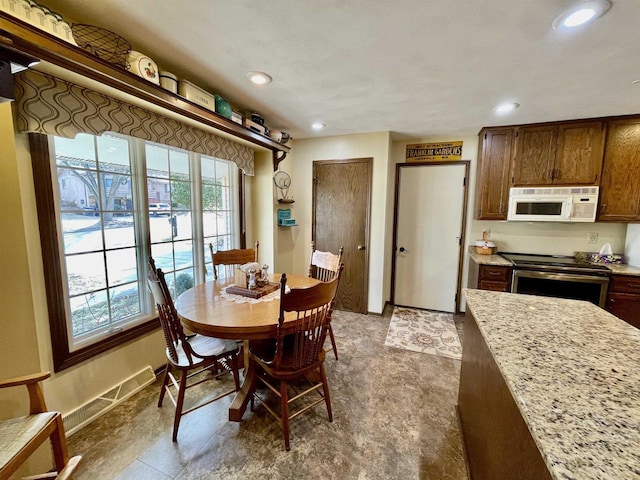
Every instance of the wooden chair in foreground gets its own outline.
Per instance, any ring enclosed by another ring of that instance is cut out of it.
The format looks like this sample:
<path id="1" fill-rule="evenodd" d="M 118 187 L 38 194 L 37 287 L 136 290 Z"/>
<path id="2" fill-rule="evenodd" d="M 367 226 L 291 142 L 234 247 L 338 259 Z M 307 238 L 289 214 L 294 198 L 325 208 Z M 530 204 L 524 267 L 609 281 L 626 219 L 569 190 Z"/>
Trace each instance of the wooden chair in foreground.
<path id="1" fill-rule="evenodd" d="M 311 256 L 308 276 L 323 281 L 330 281 L 338 275 L 338 270 L 341 263 L 343 252 L 343 247 L 341 246 L 337 255 L 330 252 L 324 252 L 316 250 L 314 240 L 311 243 Z M 338 357 L 337 347 L 334 334 L 330 322 L 329 324 L 329 336 L 336 361 Z"/>
<path id="2" fill-rule="evenodd" d="M 280 293 L 280 309 L 275 348 L 267 343 L 251 344 L 250 355 L 258 368 L 257 379 L 280 398 L 280 415 L 256 392 L 252 392 L 251 405 L 256 398 L 282 424 L 286 451 L 290 450 L 290 437 L 289 421 L 301 413 L 324 401 L 326 405 L 329 422 L 333 420 L 327 377 L 324 365 L 325 355 L 323 346 L 329 326 L 333 304 L 342 269 L 340 265 L 337 275 L 332 281 L 318 284 L 310 288 L 292 289 L 286 294 L 286 274 L 282 274 Z M 290 413 L 289 404 L 312 392 L 317 392 L 320 398 L 303 406 L 293 413 Z M 288 382 L 303 378 L 309 381 L 310 386 L 302 392 L 297 392 L 289 399 Z M 295 315 L 295 320 L 290 320 L 290 314 Z M 286 314 L 288 322 L 284 323 Z M 319 379 L 313 376 L 319 374 Z"/>
<path id="3" fill-rule="evenodd" d="M 7 479 L 25 462 L 34 451 L 48 439 L 51 443 L 55 465 L 55 471 L 27 478 L 34 480 L 48 478 L 62 480 L 71 479 L 74 471 L 82 457 L 78 456 L 69 459 L 63 423 L 61 413 L 47 410 L 40 383 L 51 375 L 48 371 L 41 373 L 0 381 L 0 388 L 4 388 L 24 385 L 28 389 L 30 404 L 29 415 L 17 418 L 0 421 L 0 479 Z"/>
<path id="4" fill-rule="evenodd" d="M 234 274 L 233 268 L 251 262 L 258 262 L 258 258 L 259 242 L 256 240 L 254 249 L 236 249 L 214 252 L 213 242 L 209 244 L 213 266 L 214 278 L 218 280 L 218 265 L 223 265 L 229 268 L 225 273 L 225 278 L 233 278 Z"/>
<path id="5" fill-rule="evenodd" d="M 160 408 L 166 392 L 176 409 L 175 414 L 172 441 L 176 441 L 181 417 L 186 414 L 235 392 L 239 389 L 238 346 L 235 341 L 226 340 L 194 334 L 186 336 L 170 295 L 162 269 L 156 269 L 154 260 L 150 257 L 149 262 L 151 269 L 147 278 L 148 287 L 154 298 L 165 338 L 167 360 L 158 404 Z M 229 372 L 233 374 L 235 387 L 188 409 L 183 409 L 185 393 L 187 389 L 211 379 L 216 379 Z M 181 373 L 179 384 L 172 372 L 175 368 Z M 189 379 L 200 374 L 205 375 L 197 381 L 189 383 Z M 170 387 L 177 389 L 177 399 L 171 392 Z"/>

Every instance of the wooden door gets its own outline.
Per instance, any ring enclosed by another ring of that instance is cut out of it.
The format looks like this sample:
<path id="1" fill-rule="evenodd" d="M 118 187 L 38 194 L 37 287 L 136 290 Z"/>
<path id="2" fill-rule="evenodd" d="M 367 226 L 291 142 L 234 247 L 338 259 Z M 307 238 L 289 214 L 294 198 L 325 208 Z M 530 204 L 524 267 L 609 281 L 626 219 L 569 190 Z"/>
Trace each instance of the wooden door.
<path id="1" fill-rule="evenodd" d="M 543 126 L 519 127 L 517 135 L 512 185 L 522 185 L 544 185 L 552 183 L 555 157 L 556 151 L 557 125 L 547 125 Z"/>
<path id="2" fill-rule="evenodd" d="M 372 176 L 372 158 L 313 162 L 313 187 L 312 238 L 316 243 L 317 250 L 337 253 L 340 247 L 344 247 L 343 260 L 345 266 L 341 279 L 336 301 L 336 309 L 363 313 L 367 313 L 368 299 L 368 273 L 369 257 L 368 253 Z"/>
<path id="3" fill-rule="evenodd" d="M 514 128 L 495 128 L 484 130 L 481 134 L 481 142 L 479 154 L 479 171 L 477 175 L 476 190 L 476 204 L 477 208 L 476 217 L 482 220 L 506 220 L 509 190 L 509 177 L 513 146 Z"/>
<path id="4" fill-rule="evenodd" d="M 558 127 L 556 155 L 555 160 L 555 168 L 552 175 L 554 184 L 563 185 L 598 185 L 602 166 L 605 130 L 603 121 L 560 124 Z"/>
<path id="5" fill-rule="evenodd" d="M 631 222 L 640 220 L 640 119 L 615 120 L 609 123 L 604 156 L 604 161 L 599 201 L 600 205 L 598 220 L 603 221 Z"/>
<path id="6" fill-rule="evenodd" d="M 447 162 L 434 164 L 424 163 L 398 164 L 396 170 L 396 199 L 394 229 L 394 262 L 392 268 L 394 276 L 392 303 L 403 306 L 457 313 L 461 266 L 466 206 L 466 178 L 468 174 L 468 162 Z"/>

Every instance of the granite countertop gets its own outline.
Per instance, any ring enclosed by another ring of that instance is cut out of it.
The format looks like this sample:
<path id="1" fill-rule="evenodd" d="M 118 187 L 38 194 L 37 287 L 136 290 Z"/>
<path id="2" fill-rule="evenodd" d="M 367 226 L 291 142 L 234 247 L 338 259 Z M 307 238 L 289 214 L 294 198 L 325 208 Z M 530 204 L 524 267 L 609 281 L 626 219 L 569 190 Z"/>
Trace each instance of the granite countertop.
<path id="1" fill-rule="evenodd" d="M 467 309 L 471 311 L 488 346 L 510 390 L 551 474 L 554 479 L 627 479 L 640 477 L 640 338 L 640 331 L 589 302 L 469 289 L 464 289 Z"/>
<path id="2" fill-rule="evenodd" d="M 506 266 L 508 267 L 512 266 L 512 262 L 497 254 L 489 255 L 480 254 L 476 253 L 474 247 L 470 247 L 468 252 L 470 257 L 479 265 L 493 265 Z"/>
<path id="3" fill-rule="evenodd" d="M 625 264 L 605 264 L 611 270 L 613 274 L 623 275 L 640 276 L 640 267 L 633 266 Z"/>

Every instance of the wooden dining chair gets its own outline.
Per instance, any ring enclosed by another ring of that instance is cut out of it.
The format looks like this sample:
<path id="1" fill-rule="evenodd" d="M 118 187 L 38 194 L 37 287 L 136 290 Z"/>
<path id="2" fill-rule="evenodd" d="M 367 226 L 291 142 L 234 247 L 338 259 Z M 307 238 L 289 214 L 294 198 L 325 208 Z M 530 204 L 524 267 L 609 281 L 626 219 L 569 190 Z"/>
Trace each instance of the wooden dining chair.
<path id="1" fill-rule="evenodd" d="M 239 387 L 238 344 L 234 341 L 221 339 L 194 334 L 186 336 L 170 295 L 162 269 L 156 269 L 154 259 L 149 257 L 150 270 L 147 279 L 148 287 L 152 294 L 157 308 L 166 343 L 167 363 L 165 369 L 158 404 L 159 408 L 162 404 L 166 393 L 175 407 L 175 414 L 172 441 L 176 441 L 181 417 L 186 414 L 238 391 Z M 183 409 L 185 393 L 187 389 L 212 379 L 217 379 L 229 372 L 233 374 L 234 388 L 203 401 L 188 409 Z M 181 372 L 179 384 L 173 373 L 174 369 Z M 207 377 L 201 376 L 199 380 L 189 383 L 190 378 L 201 374 Z M 171 386 L 177 391 L 177 398 L 172 394 Z"/>
<path id="2" fill-rule="evenodd" d="M 26 386 L 29 396 L 29 415 L 0 421 L 0 479 L 7 479 L 43 444 L 48 440 L 51 444 L 55 466 L 55 471 L 29 478 L 43 479 L 48 478 L 62 480 L 71 479 L 74 471 L 81 460 L 82 456 L 69 457 L 62 417 L 61 413 L 47 410 L 40 382 L 51 376 L 48 371 L 16 378 L 0 381 L 0 389 L 18 386 Z"/>
<path id="3" fill-rule="evenodd" d="M 228 267 L 225 273 L 225 278 L 233 278 L 234 274 L 233 269 L 234 268 L 249 262 L 258 262 L 259 241 L 256 241 L 253 249 L 236 249 L 220 251 L 214 251 L 213 243 L 209 244 L 213 266 L 214 278 L 218 280 L 218 266 L 221 265 Z"/>
<path id="4" fill-rule="evenodd" d="M 323 346 L 325 341 L 330 321 L 332 308 L 342 269 L 340 265 L 336 278 L 328 282 L 322 282 L 308 288 L 292 289 L 286 294 L 286 274 L 282 274 L 280 284 L 280 307 L 275 346 L 266 342 L 252 343 L 250 349 L 250 357 L 258 368 L 257 379 L 276 395 L 280 400 L 280 414 L 255 390 L 251 399 L 252 408 L 254 399 L 261 403 L 282 425 L 286 451 L 290 451 L 290 420 L 303 412 L 324 401 L 326 405 L 329 422 L 333 421 L 327 377 L 324 365 L 325 355 Z M 318 393 L 319 397 L 290 414 L 289 404 L 312 392 Z M 289 383 L 303 378 L 309 381 L 309 386 L 302 392 L 296 392 L 290 399 L 288 390 Z M 310 380 L 314 374 L 319 374 L 319 379 Z"/>
<path id="5" fill-rule="evenodd" d="M 309 268 L 309 277 L 318 279 L 322 281 L 330 281 L 338 275 L 338 270 L 341 263 L 343 252 L 343 247 L 341 246 L 337 255 L 330 252 L 325 252 L 316 250 L 314 240 L 311 243 L 311 256 Z M 329 337 L 336 360 L 338 360 L 338 355 L 336 342 L 331 323 L 329 323 Z"/>

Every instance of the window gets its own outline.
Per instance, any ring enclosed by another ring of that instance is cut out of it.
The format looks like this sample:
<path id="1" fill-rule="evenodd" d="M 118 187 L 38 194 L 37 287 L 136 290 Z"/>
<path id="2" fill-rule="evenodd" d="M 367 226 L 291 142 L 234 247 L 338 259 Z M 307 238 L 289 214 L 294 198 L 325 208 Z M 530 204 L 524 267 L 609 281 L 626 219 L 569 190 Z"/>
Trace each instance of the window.
<path id="1" fill-rule="evenodd" d="M 80 133 L 73 139 L 51 137 L 47 145 L 45 136 L 32 135 L 32 156 L 41 147 L 48 146 L 51 177 L 38 173 L 34 156 L 34 175 L 38 197 L 43 195 L 38 186 L 46 177 L 55 208 L 55 221 L 41 221 L 41 235 L 45 265 L 48 287 L 48 298 L 52 320 L 52 337 L 56 371 L 69 366 L 111 346 L 114 337 L 131 338 L 131 332 L 146 324 L 145 331 L 157 326 L 155 308 L 146 289 L 147 258 L 150 253 L 165 273 L 174 296 L 211 276 L 209 241 L 221 248 L 239 247 L 238 170 L 234 163 L 141 140 L 110 134 L 97 137 Z M 47 232 L 58 238 L 57 248 L 50 247 Z M 56 286 L 61 295 L 53 295 Z"/>
<path id="2" fill-rule="evenodd" d="M 203 234 L 206 247 L 205 251 L 207 280 L 213 280 L 212 261 L 208 245 L 212 244 L 214 251 L 234 248 L 233 235 L 235 223 L 238 219 L 234 212 L 238 209 L 234 208 L 231 191 L 233 170 L 228 162 L 222 161 L 211 157 L 201 156 L 201 182 L 203 217 Z M 224 276 L 224 268 L 220 273 Z"/>

